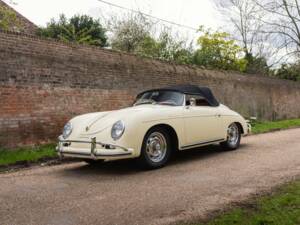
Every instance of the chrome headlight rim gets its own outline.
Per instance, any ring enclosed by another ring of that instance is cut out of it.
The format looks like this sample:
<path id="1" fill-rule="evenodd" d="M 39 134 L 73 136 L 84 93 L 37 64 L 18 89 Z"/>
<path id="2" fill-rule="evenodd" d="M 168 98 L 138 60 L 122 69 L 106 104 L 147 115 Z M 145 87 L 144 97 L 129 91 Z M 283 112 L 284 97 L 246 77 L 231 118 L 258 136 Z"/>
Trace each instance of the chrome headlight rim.
<path id="1" fill-rule="evenodd" d="M 73 130 L 73 127 L 71 122 L 67 122 L 69 123 L 66 123 L 63 129 L 62 137 L 65 139 L 67 139 L 71 134 Z"/>
<path id="2" fill-rule="evenodd" d="M 118 120 L 120 121 L 115 122 L 112 127 L 111 130 L 111 136 L 115 141 L 121 138 L 124 133 L 125 129 L 125 125 L 123 121 L 122 120 Z"/>

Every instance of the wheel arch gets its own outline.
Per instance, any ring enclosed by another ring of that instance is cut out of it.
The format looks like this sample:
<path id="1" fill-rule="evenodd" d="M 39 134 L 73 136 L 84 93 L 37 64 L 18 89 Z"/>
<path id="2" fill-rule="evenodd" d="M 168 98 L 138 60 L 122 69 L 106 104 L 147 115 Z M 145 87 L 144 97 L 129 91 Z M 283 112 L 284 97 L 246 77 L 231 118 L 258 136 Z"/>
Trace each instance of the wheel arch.
<path id="1" fill-rule="evenodd" d="M 244 129 L 241 123 L 236 121 L 235 123 L 234 121 L 235 125 L 236 123 L 239 128 L 241 132 L 241 134 L 244 134 Z"/>
<path id="2" fill-rule="evenodd" d="M 171 125 L 164 123 L 159 123 L 161 124 L 156 124 L 150 127 L 146 132 L 144 136 L 145 137 L 148 133 L 151 130 L 157 128 L 162 128 L 167 130 L 168 134 L 170 134 L 170 137 L 172 145 L 172 150 L 176 150 L 175 151 L 179 148 L 179 141 L 178 136 L 176 131 Z"/>

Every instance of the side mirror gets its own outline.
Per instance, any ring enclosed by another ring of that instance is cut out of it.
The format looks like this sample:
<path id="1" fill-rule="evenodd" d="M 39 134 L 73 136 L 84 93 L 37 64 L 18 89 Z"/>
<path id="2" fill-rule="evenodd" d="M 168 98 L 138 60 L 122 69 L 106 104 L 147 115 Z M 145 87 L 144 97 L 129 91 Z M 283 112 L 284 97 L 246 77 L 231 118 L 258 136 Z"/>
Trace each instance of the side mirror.
<path id="1" fill-rule="evenodd" d="M 196 106 L 196 99 L 195 98 L 191 98 L 189 99 L 190 103 L 190 106 L 193 106 L 191 107 Z"/>

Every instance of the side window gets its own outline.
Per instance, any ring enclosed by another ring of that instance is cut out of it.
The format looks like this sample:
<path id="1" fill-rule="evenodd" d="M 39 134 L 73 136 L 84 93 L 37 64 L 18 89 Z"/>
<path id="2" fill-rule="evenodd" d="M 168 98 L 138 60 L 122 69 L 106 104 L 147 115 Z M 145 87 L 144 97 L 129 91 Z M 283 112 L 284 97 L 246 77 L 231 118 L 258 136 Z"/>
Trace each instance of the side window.
<path id="1" fill-rule="evenodd" d="M 197 95 L 186 95 L 186 105 L 191 105 L 191 101 L 190 100 L 191 98 L 195 99 L 195 105 L 198 106 L 210 106 L 210 105 L 207 101 L 206 99 L 201 96 Z"/>

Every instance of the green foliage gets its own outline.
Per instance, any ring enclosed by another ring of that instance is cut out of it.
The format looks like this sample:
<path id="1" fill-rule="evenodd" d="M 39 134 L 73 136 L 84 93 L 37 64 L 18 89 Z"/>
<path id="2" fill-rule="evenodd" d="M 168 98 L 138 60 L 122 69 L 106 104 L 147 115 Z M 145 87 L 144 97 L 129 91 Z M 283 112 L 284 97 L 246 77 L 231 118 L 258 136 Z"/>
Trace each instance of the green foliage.
<path id="1" fill-rule="evenodd" d="M 15 12 L 10 9 L 0 5 L 0 29 L 3 30 L 8 30 L 19 31 L 20 27 L 20 25 Z"/>
<path id="2" fill-rule="evenodd" d="M 114 18 L 111 19 L 111 23 L 114 23 L 111 25 L 113 32 L 113 36 L 111 42 L 112 49 L 133 53 L 135 53 L 140 46 L 144 44 L 149 45 L 150 44 L 153 48 L 151 41 L 151 35 L 152 23 L 146 18 L 140 14 L 134 14 L 119 20 Z"/>
<path id="3" fill-rule="evenodd" d="M 56 157 L 55 146 L 56 145 L 50 144 L 46 145 L 45 145 L 37 147 L 31 148 L 33 147 L 14 149 L 16 150 L 10 150 L 0 149 L 0 165 L 6 165 L 13 164 L 17 162 L 24 161 L 33 162 L 46 157 Z"/>
<path id="4" fill-rule="evenodd" d="M 275 72 L 275 76 L 280 78 L 282 79 L 286 79 L 296 81 L 300 81 L 300 61 L 297 62 L 293 64 L 282 64 L 280 68 L 276 71 Z"/>
<path id="5" fill-rule="evenodd" d="M 53 17 L 51 20 L 47 25 L 45 28 L 41 27 L 38 29 L 37 33 L 39 36 L 48 37 L 50 38 L 59 39 L 59 35 L 64 32 L 63 31 L 64 27 L 67 27 L 68 23 L 67 19 L 64 14 L 61 14 L 57 22 Z"/>
<path id="6" fill-rule="evenodd" d="M 278 191 L 270 196 L 260 198 L 249 208 L 237 208 L 230 211 L 210 221 L 206 225 L 260 225 L 295 225 L 300 223 L 300 181 L 296 181 L 292 183 L 283 187 Z"/>
<path id="7" fill-rule="evenodd" d="M 256 134 L 261 133 L 269 132 L 271 131 L 284 129 L 296 127 L 300 127 L 300 119 L 290 119 L 288 120 L 274 121 L 256 122 L 252 129 L 252 133 Z"/>
<path id="8" fill-rule="evenodd" d="M 270 71 L 268 66 L 267 61 L 264 57 L 258 57 L 254 56 L 250 53 L 249 53 L 245 55 L 245 60 L 247 60 L 247 65 L 245 71 L 246 73 L 253 74 L 257 74 L 268 75 Z"/>
<path id="9" fill-rule="evenodd" d="M 99 46 L 103 47 L 107 46 L 107 42 L 106 31 L 102 26 L 98 20 L 94 20 L 92 17 L 85 15 L 76 15 L 69 19 L 69 20 L 62 14 L 57 22 L 53 19 L 47 24 L 46 28 L 40 28 L 38 31 L 38 35 L 42 36 L 56 39 L 68 42 L 73 42 L 81 44 L 86 44 Z"/>
<path id="10" fill-rule="evenodd" d="M 199 37 L 197 42 L 200 48 L 195 52 L 194 61 L 195 64 L 211 68 L 228 70 L 232 70 L 245 71 L 247 65 L 247 61 L 242 57 L 243 52 L 241 48 L 236 44 L 234 40 L 229 39 L 229 34 L 222 32 L 212 32 L 209 30 L 205 30 L 201 26 L 200 30 L 203 34 Z"/>
<path id="11" fill-rule="evenodd" d="M 153 58 L 185 64 L 192 63 L 192 51 L 191 47 L 186 47 L 186 41 L 178 38 L 173 37 L 169 31 L 165 30 L 161 31 L 157 39 L 155 34 L 152 30 L 153 23 L 142 15 L 138 14 L 136 15 L 130 15 L 120 20 L 115 21 L 112 19 L 114 21 L 113 28 L 113 35 L 111 44 L 113 49 L 133 53 L 139 55 Z"/>
<path id="12" fill-rule="evenodd" d="M 160 35 L 158 39 L 154 39 L 153 37 L 148 37 L 142 41 L 136 50 L 136 53 L 143 56 L 146 56 L 163 60 L 170 61 L 182 64 L 191 64 L 192 62 L 193 56 L 192 51 L 192 47 L 186 48 L 185 45 L 185 41 L 183 40 L 176 40 L 176 39 L 172 37 L 170 33 L 166 31 L 163 31 Z"/>

